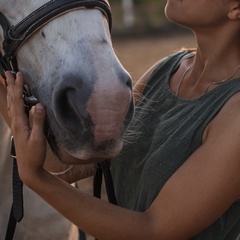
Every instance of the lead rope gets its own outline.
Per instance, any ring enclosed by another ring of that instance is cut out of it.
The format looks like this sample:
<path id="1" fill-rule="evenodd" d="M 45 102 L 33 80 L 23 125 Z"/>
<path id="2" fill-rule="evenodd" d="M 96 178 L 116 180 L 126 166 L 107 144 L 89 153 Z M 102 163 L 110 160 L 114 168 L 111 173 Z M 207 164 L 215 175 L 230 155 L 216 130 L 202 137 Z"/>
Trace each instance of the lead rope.
<path id="1" fill-rule="evenodd" d="M 93 195 L 98 198 L 102 198 L 101 197 L 102 177 L 104 176 L 104 178 L 106 189 L 108 200 L 111 203 L 115 205 L 117 205 L 117 202 L 114 189 L 112 177 L 111 172 L 111 163 L 110 159 L 108 159 L 97 163 L 96 173 L 95 171 L 95 173 L 93 183 L 94 187 L 93 188 Z"/>
<path id="2" fill-rule="evenodd" d="M 14 140 L 12 136 L 11 141 L 11 156 L 13 160 L 13 166 L 12 179 L 13 199 L 7 230 L 5 240 L 11 240 L 13 239 L 16 226 L 17 222 L 19 223 L 22 219 L 24 214 L 23 211 L 23 183 L 19 176 L 17 162 L 15 150 Z"/>
<path id="3" fill-rule="evenodd" d="M 115 194 L 114 188 L 111 171 L 111 161 L 112 160 L 108 159 L 101 162 L 97 163 L 97 165 L 93 181 L 93 195 L 98 198 L 100 199 L 101 197 L 102 179 L 104 175 L 104 177 L 105 184 L 108 200 L 109 202 L 115 205 L 117 205 L 117 200 Z"/>

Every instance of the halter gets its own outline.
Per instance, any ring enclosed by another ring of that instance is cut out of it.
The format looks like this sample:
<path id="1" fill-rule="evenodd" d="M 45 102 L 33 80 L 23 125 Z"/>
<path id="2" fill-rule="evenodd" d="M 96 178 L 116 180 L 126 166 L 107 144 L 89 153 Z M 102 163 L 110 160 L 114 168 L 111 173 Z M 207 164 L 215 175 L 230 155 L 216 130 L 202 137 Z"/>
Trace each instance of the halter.
<path id="1" fill-rule="evenodd" d="M 19 49 L 36 31 L 40 29 L 49 22 L 58 17 L 69 12 L 81 9 L 99 9 L 104 15 L 106 17 L 109 24 L 110 33 L 112 26 L 112 18 L 110 6 L 107 0 L 51 0 L 30 14 L 17 24 L 15 26 L 11 26 L 8 20 L 1 11 L 0 14 L 0 25 L 3 29 L 4 39 L 2 43 L 2 53 L 0 50 L 0 75 L 6 80 L 5 72 L 9 70 L 15 73 L 18 71 L 18 67 L 16 55 Z M 9 240 L 13 239 L 16 225 L 16 222 L 20 222 L 23 217 L 22 180 L 19 178 L 18 171 L 15 150 L 13 140 L 12 138 L 12 144 L 11 155 L 13 159 L 13 202 L 11 211 L 5 240 Z M 105 179 L 108 194 L 110 202 L 116 204 L 116 201 L 113 188 L 110 170 L 110 164 L 107 160 L 102 163 L 99 163 L 95 174 L 94 193 L 95 197 L 100 197 L 101 184 L 98 182 L 102 181 L 101 175 L 103 174 Z M 37 104 L 37 99 L 33 96 L 25 83 L 24 85 L 24 99 L 26 108 L 26 112 L 28 112 L 32 105 Z"/>
<path id="2" fill-rule="evenodd" d="M 18 50 L 27 39 L 31 37 L 34 33 L 45 25 L 49 22 L 58 17 L 71 11 L 82 9 L 99 9 L 104 15 L 108 20 L 110 32 L 112 27 L 112 18 L 110 6 L 107 0 L 51 0 L 30 14 L 17 24 L 15 26 L 11 26 L 8 21 L 4 14 L 0 12 L 0 26 L 2 27 L 4 35 L 4 40 L 2 44 L 4 54 L 0 52 L 0 73 L 3 78 L 6 79 L 5 75 L 5 71 L 10 70 L 17 72 L 18 68 L 16 56 Z"/>

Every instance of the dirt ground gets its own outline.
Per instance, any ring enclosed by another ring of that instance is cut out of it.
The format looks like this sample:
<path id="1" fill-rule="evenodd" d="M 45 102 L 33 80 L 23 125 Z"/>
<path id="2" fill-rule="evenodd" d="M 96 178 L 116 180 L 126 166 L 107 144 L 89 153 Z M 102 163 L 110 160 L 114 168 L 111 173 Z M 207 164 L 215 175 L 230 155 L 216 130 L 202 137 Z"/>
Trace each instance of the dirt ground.
<path id="1" fill-rule="evenodd" d="M 113 44 L 119 59 L 128 72 L 130 73 L 134 81 L 140 78 L 140 76 L 156 62 L 162 58 L 184 47 L 192 48 L 196 46 L 196 44 L 193 35 L 189 34 L 183 34 L 185 35 L 163 36 L 147 37 L 139 38 L 113 39 Z M 79 188 L 87 193 L 92 194 L 92 179 L 87 179 L 79 182 Z M 90 236 L 87 236 L 87 240 L 94 240 L 94 238 Z M 103 199 L 107 200 L 106 199 L 105 192 L 103 188 Z"/>

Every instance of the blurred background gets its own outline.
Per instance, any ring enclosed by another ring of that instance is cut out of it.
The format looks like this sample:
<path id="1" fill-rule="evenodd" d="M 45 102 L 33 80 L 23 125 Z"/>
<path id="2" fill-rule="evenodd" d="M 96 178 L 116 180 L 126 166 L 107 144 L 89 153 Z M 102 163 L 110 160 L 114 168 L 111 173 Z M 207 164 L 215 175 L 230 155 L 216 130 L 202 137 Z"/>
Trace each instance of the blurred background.
<path id="1" fill-rule="evenodd" d="M 113 20 L 112 39 L 114 48 L 119 59 L 123 65 L 132 77 L 134 82 L 139 79 L 141 75 L 155 63 L 162 58 L 181 49 L 183 47 L 187 47 L 191 48 L 196 46 L 194 37 L 191 31 L 168 21 L 164 14 L 164 10 L 167 0 L 109 0 L 112 10 Z M 78 188 L 87 193 L 92 194 L 92 177 L 78 182 Z M 88 235 L 86 236 L 81 236 L 81 240 L 94 240 L 94 238 Z M 102 199 L 106 200 L 105 189 L 103 185 Z"/>
<path id="2" fill-rule="evenodd" d="M 125 34 L 140 34 L 153 33 L 163 25 L 165 21 L 164 12 L 164 8 L 167 1 L 165 0 L 109 0 L 112 8 L 114 21 L 114 33 Z"/>
<path id="3" fill-rule="evenodd" d="M 109 0 L 113 13 L 113 18 L 114 24 L 113 33 L 120 35 L 136 35 L 151 34 L 155 34 L 160 29 L 166 28 L 168 24 L 164 15 L 164 8 L 166 4 L 167 0 Z"/>
<path id="4" fill-rule="evenodd" d="M 135 81 L 153 64 L 160 59 L 183 47 L 195 47 L 194 37 L 191 31 L 168 21 L 164 14 L 164 10 L 167 0 L 109 0 L 112 9 L 113 19 L 113 28 L 112 32 L 113 44 L 120 60 L 125 67 L 130 73 Z"/>

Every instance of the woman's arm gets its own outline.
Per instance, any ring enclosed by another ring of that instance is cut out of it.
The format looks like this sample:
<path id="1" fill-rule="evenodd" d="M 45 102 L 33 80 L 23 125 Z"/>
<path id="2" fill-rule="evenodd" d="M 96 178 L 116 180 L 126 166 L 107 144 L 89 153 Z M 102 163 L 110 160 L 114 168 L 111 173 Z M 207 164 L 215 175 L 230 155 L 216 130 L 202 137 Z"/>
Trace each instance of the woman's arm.
<path id="1" fill-rule="evenodd" d="M 240 98 L 226 105 L 215 120 L 215 124 L 209 126 L 203 144 L 173 175 L 165 185 L 149 209 L 145 212 L 135 212 L 116 206 L 82 193 L 65 182 L 49 174 L 43 167 L 46 151 L 46 145 L 43 130 L 45 111 L 41 104 L 37 105 L 33 114 L 33 125 L 31 129 L 24 112 L 24 108 L 21 97 L 22 78 L 17 78 L 16 82 L 9 80 L 9 102 L 11 106 L 10 116 L 14 111 L 12 118 L 12 128 L 15 138 L 20 176 L 25 183 L 55 208 L 84 231 L 102 240 L 142 239 L 185 240 L 190 238 L 203 230 L 221 216 L 240 195 L 240 150 L 239 146 L 240 138 L 240 114 L 238 109 Z M 31 161 L 34 155 L 35 160 Z"/>

